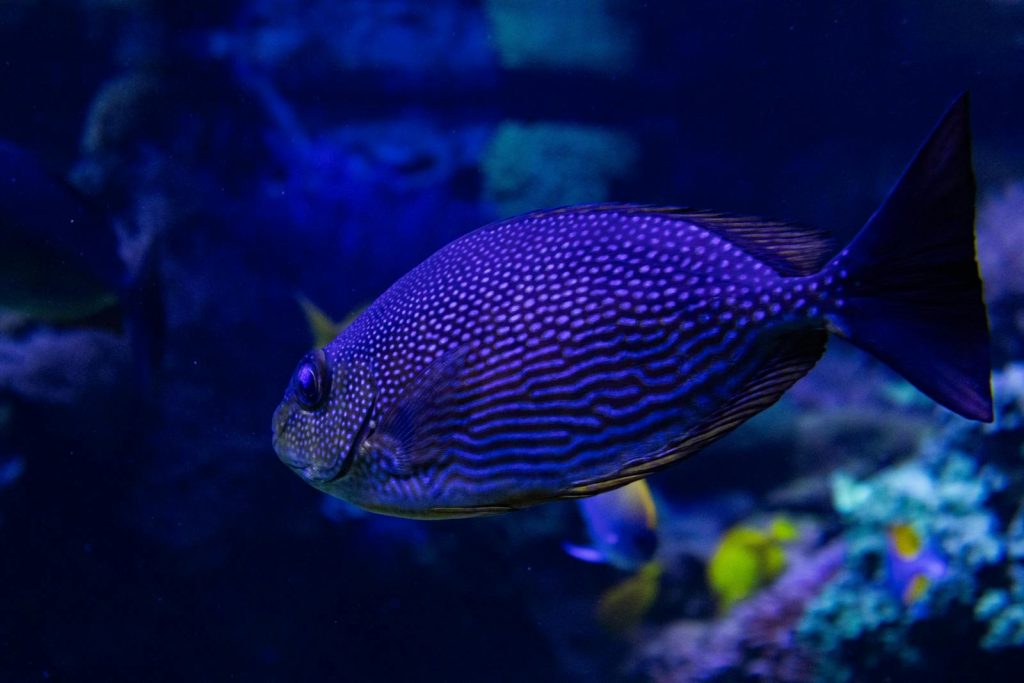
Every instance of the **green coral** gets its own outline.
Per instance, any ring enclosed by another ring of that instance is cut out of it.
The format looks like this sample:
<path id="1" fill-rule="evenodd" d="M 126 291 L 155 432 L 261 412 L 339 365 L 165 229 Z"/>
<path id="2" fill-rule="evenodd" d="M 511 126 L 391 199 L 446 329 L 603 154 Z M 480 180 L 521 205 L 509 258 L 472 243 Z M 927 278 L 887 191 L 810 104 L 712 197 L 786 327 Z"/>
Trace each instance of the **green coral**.
<path id="1" fill-rule="evenodd" d="M 1024 646 L 1024 504 L 1019 509 L 1008 529 L 1006 549 L 1009 565 L 1006 575 L 1009 581 L 1009 587 L 994 588 L 987 591 L 980 598 L 975 608 L 975 615 L 978 620 L 989 623 L 989 627 L 982 640 L 983 647 L 990 650 Z"/>
<path id="2" fill-rule="evenodd" d="M 484 4 L 493 33 L 493 39 L 503 66 L 509 69 L 534 68 L 554 68 L 609 73 L 627 73 L 634 63 L 636 50 L 636 34 L 628 22 L 624 4 L 621 0 L 489 0 Z"/>
<path id="3" fill-rule="evenodd" d="M 602 128 L 551 123 L 526 124 L 507 121 L 501 125 L 483 157 L 484 191 L 486 199 L 494 203 L 502 216 L 510 216 L 537 209 L 607 200 L 611 181 L 628 175 L 636 159 L 635 145 L 628 136 Z"/>
<path id="4" fill-rule="evenodd" d="M 995 375 L 994 384 L 997 420 L 989 426 L 951 417 L 943 431 L 923 446 L 916 459 L 861 481 L 840 473 L 833 480 L 833 504 L 843 524 L 848 553 L 844 569 L 808 607 L 797 631 L 802 643 L 818 654 L 819 675 L 828 680 L 860 680 L 895 671 L 911 677 L 942 672 L 945 653 L 968 649 L 983 660 L 1000 649 L 1024 645 L 1024 521 L 1019 510 L 1011 523 L 1004 501 L 1020 499 L 1022 430 L 1024 410 L 1024 365 L 1014 365 Z M 947 568 L 916 602 L 907 606 L 887 582 L 888 530 L 898 524 L 911 524 Z"/>

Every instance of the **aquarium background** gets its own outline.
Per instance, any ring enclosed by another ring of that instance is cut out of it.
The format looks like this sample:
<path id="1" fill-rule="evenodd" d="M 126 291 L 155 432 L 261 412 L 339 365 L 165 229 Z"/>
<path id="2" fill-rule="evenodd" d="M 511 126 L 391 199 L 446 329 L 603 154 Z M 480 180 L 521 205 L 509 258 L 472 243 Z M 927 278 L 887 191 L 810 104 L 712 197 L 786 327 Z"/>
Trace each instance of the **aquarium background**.
<path id="1" fill-rule="evenodd" d="M 631 2 L 624 0 L 349 0 L 176 3 L 120 0 L 7 0 L 0 4 L 0 138 L 29 151 L 101 216 L 92 228 L 117 237 L 122 261 L 149 261 L 160 290 L 148 371 L 126 333 L 90 322 L 57 324 L 0 311 L 0 680 L 374 680 L 378 681 L 1007 680 L 1024 662 L 1024 3 L 1011 1 Z M 978 243 L 993 335 L 997 420 L 992 426 L 969 423 L 937 407 L 866 355 L 833 340 L 826 358 L 775 407 L 705 452 L 650 479 L 659 511 L 657 594 L 624 593 L 627 626 L 608 624 L 598 608 L 629 573 L 569 557 L 562 543 L 586 541 L 586 528 L 575 503 L 552 504 L 502 517 L 427 523 L 369 515 L 318 494 L 278 462 L 270 445 L 270 416 L 299 357 L 314 344 L 298 296 L 340 320 L 439 247 L 483 223 L 532 209 L 607 200 L 692 206 L 795 221 L 827 228 L 843 243 L 872 214 L 943 110 L 964 90 L 971 91 L 978 193 Z M 795 539 L 769 541 L 785 561 L 781 572 L 746 571 L 754 579 L 740 603 L 723 611 L 707 579 L 707 565 L 735 528 L 761 534 L 780 518 L 793 523 Z M 926 589 L 908 600 L 891 538 L 899 525 L 911 525 L 930 561 Z M 68 233 L 39 215 L 34 234 Z M 81 234 L 82 254 L 102 248 L 103 238 Z M 70 265 L 56 260 L 41 271 L 54 278 Z"/>

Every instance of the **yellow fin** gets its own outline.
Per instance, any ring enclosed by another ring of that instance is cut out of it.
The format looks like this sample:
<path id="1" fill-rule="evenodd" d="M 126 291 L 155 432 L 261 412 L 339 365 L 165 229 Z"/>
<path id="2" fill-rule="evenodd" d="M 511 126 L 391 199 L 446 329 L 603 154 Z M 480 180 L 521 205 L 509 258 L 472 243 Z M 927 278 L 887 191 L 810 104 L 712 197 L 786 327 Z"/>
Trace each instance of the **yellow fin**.
<path id="1" fill-rule="evenodd" d="M 920 600 L 931 583 L 930 578 L 923 574 L 916 574 L 911 579 L 905 589 L 902 596 L 904 604 L 909 606 Z"/>
<path id="2" fill-rule="evenodd" d="M 348 313 L 341 321 L 337 323 L 337 327 L 338 333 L 345 330 L 348 327 L 368 308 L 368 304 L 359 306 Z"/>
<path id="3" fill-rule="evenodd" d="M 657 515 L 656 506 L 650 488 L 645 479 L 641 479 L 628 484 L 625 488 L 631 489 L 642 508 L 644 513 L 646 529 L 655 530 L 657 527 Z"/>
<path id="4" fill-rule="evenodd" d="M 785 551 L 780 544 L 771 544 L 763 549 L 760 568 L 761 572 L 761 581 L 762 585 L 766 585 L 772 582 L 784 572 L 787 566 L 788 562 Z"/>
<path id="5" fill-rule="evenodd" d="M 769 528 L 770 533 L 773 539 L 780 542 L 789 542 L 797 540 L 799 536 L 799 531 L 797 526 L 792 519 L 783 515 L 777 515 L 771 520 Z"/>
<path id="6" fill-rule="evenodd" d="M 723 535 L 709 561 L 706 570 L 708 584 L 717 599 L 720 614 L 725 614 L 737 603 L 744 600 L 779 577 L 786 569 L 788 561 L 784 543 L 797 539 L 798 533 L 796 525 L 786 517 L 780 516 L 772 520 L 767 530 L 744 524 L 736 525 Z"/>
<path id="7" fill-rule="evenodd" d="M 900 558 L 906 560 L 912 560 L 916 558 L 922 550 L 923 542 L 922 538 L 910 524 L 904 523 L 892 525 L 889 529 L 889 536 L 891 540 L 893 548 Z"/>
<path id="8" fill-rule="evenodd" d="M 596 609 L 597 620 L 610 632 L 622 634 L 630 631 L 639 625 L 656 600 L 659 589 L 659 584 L 663 569 L 659 562 L 651 561 L 640 568 L 636 573 L 610 588 L 602 594 Z"/>
<path id="9" fill-rule="evenodd" d="M 341 330 L 340 326 L 327 315 L 324 311 L 303 295 L 297 293 L 296 298 L 306 318 L 307 324 L 312 335 L 314 348 L 323 348 L 333 340 Z"/>
<path id="10" fill-rule="evenodd" d="M 720 612 L 725 613 L 736 603 L 746 598 L 759 588 L 762 582 L 762 564 L 760 556 L 768 537 L 762 530 L 752 527 L 740 525 L 728 531 L 721 539 L 708 563 L 706 571 L 708 583 L 717 598 Z"/>
<path id="11" fill-rule="evenodd" d="M 319 307 L 301 293 L 296 295 L 296 300 L 300 306 L 306 318 L 307 324 L 314 340 L 314 348 L 322 348 L 326 346 L 351 324 L 367 307 L 361 306 L 355 309 L 339 322 L 334 321 Z"/>

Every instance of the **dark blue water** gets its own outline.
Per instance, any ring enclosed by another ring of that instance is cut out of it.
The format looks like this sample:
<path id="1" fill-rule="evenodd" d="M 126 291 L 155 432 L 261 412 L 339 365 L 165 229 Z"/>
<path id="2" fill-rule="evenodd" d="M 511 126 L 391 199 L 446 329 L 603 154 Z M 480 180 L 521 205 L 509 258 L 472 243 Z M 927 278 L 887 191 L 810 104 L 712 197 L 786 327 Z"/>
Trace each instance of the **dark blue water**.
<path id="1" fill-rule="evenodd" d="M 1006 680 L 1024 661 L 1024 334 L 1024 5 L 1008 0 L 965 2 L 676 2 L 446 0 L 193 3 L 13 0 L 0 5 L 0 139 L 27 151 L 96 218 L 103 240 L 29 210 L 11 218 L 38 243 L 73 246 L 30 266 L 52 282 L 117 237 L 125 272 L 107 273 L 122 300 L 116 312 L 61 321 L 0 307 L 0 680 L 415 680 L 419 681 L 714 680 Z M 659 514 L 659 577 L 655 598 L 629 633 L 606 629 L 595 612 L 604 594 L 631 573 L 570 558 L 561 544 L 586 542 L 586 528 L 573 502 L 488 519 L 418 522 L 367 514 L 323 496 L 289 472 L 270 448 L 270 418 L 297 361 L 314 343 L 296 295 L 302 294 L 336 320 L 373 300 L 392 282 L 445 243 L 487 222 L 536 208 L 604 201 L 681 205 L 789 220 L 829 229 L 844 244 L 875 210 L 942 112 L 963 91 L 971 91 L 978 198 L 978 246 L 990 313 L 998 421 L 984 430 L 939 409 L 868 356 L 841 343 L 780 404 L 707 451 L 651 479 Z M 706 569 L 734 524 L 764 532 L 779 515 L 798 526 L 797 541 L 772 541 L 786 559 L 783 572 L 755 571 L 759 582 L 731 612 L 717 607 Z M 929 584 L 923 595 L 908 595 L 893 534 L 906 523 L 923 542 L 908 571 Z"/>

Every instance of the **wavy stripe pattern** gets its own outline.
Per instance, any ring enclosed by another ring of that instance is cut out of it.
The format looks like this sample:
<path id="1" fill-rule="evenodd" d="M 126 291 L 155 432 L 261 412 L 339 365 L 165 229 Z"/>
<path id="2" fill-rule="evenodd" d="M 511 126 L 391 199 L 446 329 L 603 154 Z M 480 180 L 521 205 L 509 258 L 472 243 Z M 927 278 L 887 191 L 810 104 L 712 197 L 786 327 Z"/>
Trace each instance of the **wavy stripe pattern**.
<path id="1" fill-rule="evenodd" d="M 373 393 L 378 431 L 333 492 L 367 506 L 410 514 L 503 509 L 557 497 L 587 495 L 646 474 L 709 442 L 771 403 L 812 364 L 820 351 L 821 305 L 836 289 L 809 272 L 822 260 L 821 236 L 785 225 L 676 210 L 629 206 L 598 206 L 535 213 L 483 228 L 449 245 L 398 281 L 326 350 L 337 363 L 351 365 L 353 357 L 373 369 L 373 376 L 359 386 Z"/>

